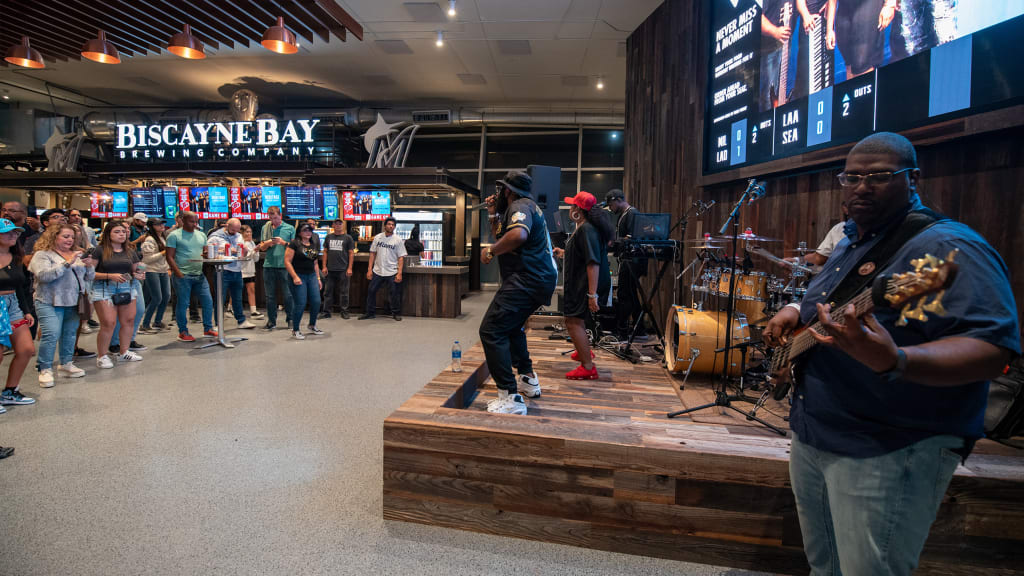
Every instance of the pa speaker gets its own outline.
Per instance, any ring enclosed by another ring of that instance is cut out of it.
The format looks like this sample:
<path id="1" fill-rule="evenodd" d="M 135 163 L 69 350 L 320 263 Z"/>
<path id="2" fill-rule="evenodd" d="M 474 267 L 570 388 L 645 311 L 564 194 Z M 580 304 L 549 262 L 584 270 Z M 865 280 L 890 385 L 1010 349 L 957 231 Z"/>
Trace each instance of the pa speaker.
<path id="1" fill-rule="evenodd" d="M 561 169 L 557 167 L 538 165 L 529 165 L 526 170 L 532 181 L 532 192 L 537 203 L 544 213 L 550 232 L 559 231 L 559 220 L 557 216 L 561 200 L 560 193 Z"/>

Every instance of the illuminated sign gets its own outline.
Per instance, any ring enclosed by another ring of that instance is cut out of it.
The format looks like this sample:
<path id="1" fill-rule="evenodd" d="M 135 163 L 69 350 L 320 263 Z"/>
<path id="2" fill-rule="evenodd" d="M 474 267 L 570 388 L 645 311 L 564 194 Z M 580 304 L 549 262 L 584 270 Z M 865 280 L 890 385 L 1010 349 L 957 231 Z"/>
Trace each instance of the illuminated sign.
<path id="1" fill-rule="evenodd" d="M 155 124 L 151 125 L 118 124 L 117 157 L 122 160 L 180 159 L 259 158 L 305 157 L 313 154 L 313 130 L 321 120 L 315 119 L 280 122 L 275 119 L 258 119 L 253 121 Z"/>

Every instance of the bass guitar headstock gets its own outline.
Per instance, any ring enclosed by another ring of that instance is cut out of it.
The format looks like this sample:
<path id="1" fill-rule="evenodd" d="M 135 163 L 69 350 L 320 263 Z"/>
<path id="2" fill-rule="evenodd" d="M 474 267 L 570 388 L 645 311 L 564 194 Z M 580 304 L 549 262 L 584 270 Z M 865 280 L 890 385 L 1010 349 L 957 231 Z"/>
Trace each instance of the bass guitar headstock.
<path id="1" fill-rule="evenodd" d="M 913 270 L 905 273 L 879 277 L 874 289 L 873 299 L 877 305 L 884 305 L 891 308 L 901 308 L 897 326 L 906 326 L 911 319 L 921 322 L 928 322 L 928 314 L 945 315 L 946 311 L 942 304 L 943 295 L 955 278 L 958 268 L 954 260 L 959 250 L 952 250 L 943 260 L 927 253 L 923 258 L 911 260 Z M 927 303 L 925 296 L 936 295 Z"/>

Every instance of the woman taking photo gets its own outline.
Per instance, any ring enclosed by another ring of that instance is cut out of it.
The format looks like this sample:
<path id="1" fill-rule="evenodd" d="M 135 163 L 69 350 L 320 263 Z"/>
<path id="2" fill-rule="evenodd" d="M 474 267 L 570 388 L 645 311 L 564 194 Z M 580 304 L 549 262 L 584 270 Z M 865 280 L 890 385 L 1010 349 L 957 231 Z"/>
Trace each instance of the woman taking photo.
<path id="1" fill-rule="evenodd" d="M 566 374 L 566 378 L 572 380 L 598 380 L 598 371 L 593 362 L 593 355 L 586 332 L 586 320 L 599 311 L 599 294 L 607 294 L 610 284 L 607 250 L 608 243 L 614 238 L 614 232 L 607 211 L 596 206 L 596 197 L 582 190 L 576 196 L 564 199 L 570 206 L 570 216 L 577 225 L 576 230 L 568 240 L 564 252 L 564 312 L 566 328 L 576 350 L 572 358 L 580 362 L 580 366 Z"/>
<path id="2" fill-rule="evenodd" d="M 14 356 L 8 371 L 6 386 L 0 394 L 0 413 L 6 412 L 5 405 L 26 405 L 35 403 L 35 399 L 22 395 L 18 390 L 18 385 L 34 351 L 33 339 L 29 329 L 34 323 L 33 316 L 21 312 L 29 307 L 22 263 L 23 253 L 17 241 L 24 229 L 16 226 L 9 220 L 0 218 L 0 346 L 14 350 Z"/>
<path id="3" fill-rule="evenodd" d="M 141 245 L 142 261 L 145 266 L 145 283 L 148 293 L 144 316 L 140 329 L 141 333 L 153 333 L 169 328 L 162 322 L 170 297 L 170 277 L 168 273 L 169 267 L 165 257 L 166 246 L 163 235 L 165 228 L 164 220 L 152 218 L 148 220 L 146 236 Z"/>
<path id="4" fill-rule="evenodd" d="M 79 298 L 86 290 L 94 274 L 89 256 L 83 257 L 83 253 L 76 244 L 76 228 L 71 224 L 50 225 L 36 243 L 34 255 L 28 270 L 34 275 L 35 289 L 34 300 L 39 322 L 40 345 L 38 352 L 39 383 L 41 387 L 48 388 L 54 385 L 53 362 L 59 341 L 59 360 L 58 373 L 73 378 L 83 377 L 86 372 L 73 364 L 74 350 L 79 321 L 78 310 Z"/>
<path id="5" fill-rule="evenodd" d="M 123 362 L 140 362 L 142 357 L 129 349 L 134 327 L 137 294 L 133 292 L 132 288 L 139 259 L 135 251 L 128 246 L 129 230 L 125 222 L 111 222 L 103 230 L 98 247 L 93 250 L 92 259 L 96 262 L 95 277 L 90 294 L 90 299 L 94 304 L 100 323 L 100 328 L 97 335 L 97 351 L 102 354 L 97 360 L 97 367 L 105 369 L 113 368 L 113 362 L 106 352 L 109 348 L 115 325 L 120 324 L 118 359 Z"/>
<path id="6" fill-rule="evenodd" d="M 293 337 L 298 340 L 306 339 L 300 330 L 302 313 L 309 303 L 310 332 L 318 335 L 324 332 L 315 326 L 320 308 L 320 292 L 321 286 L 318 260 L 320 256 L 319 246 L 312 238 L 314 234 L 313 227 L 304 222 L 299 228 L 296 237 L 289 243 L 284 256 L 285 267 L 292 280 L 291 288 L 293 304 L 292 318 Z"/>

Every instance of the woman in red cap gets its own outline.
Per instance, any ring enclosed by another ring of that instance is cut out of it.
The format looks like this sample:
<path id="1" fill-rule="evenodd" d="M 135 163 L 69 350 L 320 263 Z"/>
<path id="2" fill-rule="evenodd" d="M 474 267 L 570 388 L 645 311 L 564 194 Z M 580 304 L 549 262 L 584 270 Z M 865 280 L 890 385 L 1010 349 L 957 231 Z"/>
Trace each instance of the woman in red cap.
<path id="1" fill-rule="evenodd" d="M 576 230 L 568 240 L 564 252 L 564 317 L 566 327 L 576 350 L 571 357 L 580 362 L 580 366 L 566 374 L 566 378 L 573 380 L 598 380 L 598 372 L 593 362 L 594 356 L 587 337 L 585 324 L 588 317 L 599 310 L 599 294 L 607 294 L 609 283 L 607 245 L 614 237 L 614 230 L 607 211 L 597 206 L 596 198 L 588 192 L 580 191 L 576 196 L 564 199 L 570 206 L 570 217 L 577 225 Z"/>

